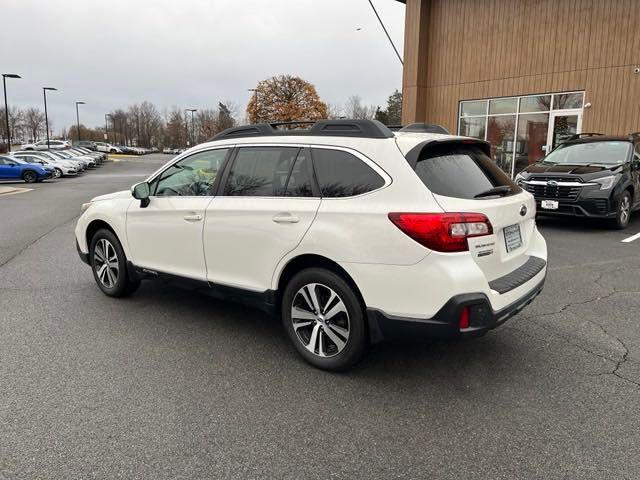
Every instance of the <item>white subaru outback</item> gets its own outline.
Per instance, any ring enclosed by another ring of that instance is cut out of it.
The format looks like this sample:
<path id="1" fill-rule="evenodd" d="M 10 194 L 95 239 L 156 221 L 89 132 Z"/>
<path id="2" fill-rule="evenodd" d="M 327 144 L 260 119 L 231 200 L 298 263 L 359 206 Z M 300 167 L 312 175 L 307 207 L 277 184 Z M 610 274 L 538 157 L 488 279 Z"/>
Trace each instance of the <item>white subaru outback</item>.
<path id="1" fill-rule="evenodd" d="M 100 196 L 85 204 L 75 232 L 80 258 L 92 267 L 96 283 L 107 296 L 120 297 L 134 292 L 142 279 L 159 277 L 201 283 L 213 293 L 231 299 L 240 298 L 278 313 L 295 348 L 308 362 L 322 369 L 337 370 L 350 367 L 362 357 L 370 344 L 391 338 L 479 336 L 499 325 L 530 303 L 541 292 L 546 274 L 547 246 L 535 223 L 536 206 L 534 198 L 511 181 L 490 159 L 490 146 L 482 140 L 404 129 L 394 133 L 376 121 L 337 120 L 318 122 L 305 129 L 283 129 L 277 124 L 261 124 L 232 128 L 178 156 L 130 191 Z"/>

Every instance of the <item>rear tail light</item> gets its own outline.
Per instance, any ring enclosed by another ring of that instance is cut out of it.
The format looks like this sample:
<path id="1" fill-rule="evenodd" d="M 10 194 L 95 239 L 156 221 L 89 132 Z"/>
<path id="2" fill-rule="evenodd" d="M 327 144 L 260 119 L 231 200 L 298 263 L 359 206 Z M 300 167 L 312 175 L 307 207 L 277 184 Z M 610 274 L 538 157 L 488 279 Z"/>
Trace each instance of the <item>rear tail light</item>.
<path id="1" fill-rule="evenodd" d="M 415 241 L 432 250 L 442 252 L 461 252 L 469 250 L 467 238 L 491 235 L 493 231 L 491 223 L 484 214 L 474 213 L 401 213 L 395 212 L 388 214 L 389 219 L 402 231 Z"/>
<path id="2" fill-rule="evenodd" d="M 459 329 L 462 330 L 469 328 L 470 324 L 470 309 L 468 306 L 464 306 L 462 310 L 461 311 L 459 321 Z"/>

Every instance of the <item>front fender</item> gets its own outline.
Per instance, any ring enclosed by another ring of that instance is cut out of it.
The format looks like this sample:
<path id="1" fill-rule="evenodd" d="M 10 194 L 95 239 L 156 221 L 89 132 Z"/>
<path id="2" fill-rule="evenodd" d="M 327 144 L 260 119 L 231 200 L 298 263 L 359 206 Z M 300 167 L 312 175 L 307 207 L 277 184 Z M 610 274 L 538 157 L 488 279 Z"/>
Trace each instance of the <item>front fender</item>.
<path id="1" fill-rule="evenodd" d="M 136 200 L 132 198 L 116 198 L 108 200 L 93 202 L 89 207 L 79 218 L 76 225 L 75 234 L 80 250 L 84 253 L 88 253 L 89 249 L 87 235 L 87 231 L 94 222 L 104 222 L 113 230 L 120 242 L 127 257 L 130 257 L 129 253 L 130 251 L 126 234 L 126 216 L 129 206 Z"/>

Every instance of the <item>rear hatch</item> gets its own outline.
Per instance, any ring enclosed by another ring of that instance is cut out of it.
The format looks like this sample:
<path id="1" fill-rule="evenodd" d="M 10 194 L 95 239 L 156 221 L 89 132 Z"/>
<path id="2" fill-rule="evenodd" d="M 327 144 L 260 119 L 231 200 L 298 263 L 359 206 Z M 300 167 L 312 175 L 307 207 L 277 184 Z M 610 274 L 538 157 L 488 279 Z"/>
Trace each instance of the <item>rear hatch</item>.
<path id="1" fill-rule="evenodd" d="M 489 158 L 488 143 L 470 140 L 447 140 L 440 142 L 433 142 L 423 147 L 419 154 L 415 159 L 414 170 L 445 212 L 477 213 L 485 215 L 491 224 L 493 232 L 488 235 L 468 238 L 469 251 L 489 282 L 503 276 L 525 264 L 529 258 L 528 252 L 535 228 L 536 203 L 533 197 L 518 186 Z"/>

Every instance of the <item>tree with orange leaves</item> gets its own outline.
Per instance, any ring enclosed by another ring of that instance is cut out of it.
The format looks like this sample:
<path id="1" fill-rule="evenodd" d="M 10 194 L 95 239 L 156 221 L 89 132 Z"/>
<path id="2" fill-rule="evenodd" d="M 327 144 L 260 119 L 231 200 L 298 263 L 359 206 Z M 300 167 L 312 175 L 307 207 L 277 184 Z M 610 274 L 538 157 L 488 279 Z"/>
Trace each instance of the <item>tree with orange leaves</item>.
<path id="1" fill-rule="evenodd" d="M 270 122 L 280 122 L 327 119 L 327 105 L 321 101 L 314 86 L 301 78 L 289 75 L 279 75 L 259 82 L 254 90 L 253 95 L 247 106 L 247 117 L 251 123 Z"/>

